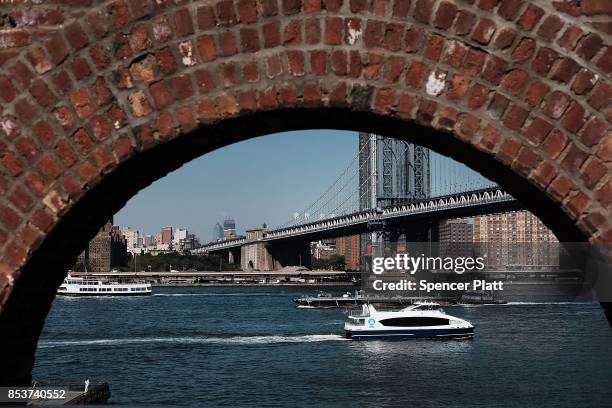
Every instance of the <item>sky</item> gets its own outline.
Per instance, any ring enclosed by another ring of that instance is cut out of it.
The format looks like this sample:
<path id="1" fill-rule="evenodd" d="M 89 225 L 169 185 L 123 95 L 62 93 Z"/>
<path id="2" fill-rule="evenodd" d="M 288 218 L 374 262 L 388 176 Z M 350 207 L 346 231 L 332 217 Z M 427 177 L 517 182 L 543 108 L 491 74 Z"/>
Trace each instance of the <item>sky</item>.
<path id="1" fill-rule="evenodd" d="M 279 133 L 251 139 L 227 146 L 202 156 L 190 162 L 139 192 L 114 216 L 114 224 L 122 226 L 129 226 L 145 234 L 155 234 L 164 226 L 185 228 L 199 237 L 202 243 L 211 240 L 213 226 L 227 217 L 235 218 L 238 234 L 265 223 L 272 226 L 283 224 L 291 219 L 292 214 L 317 198 L 346 167 L 357 153 L 358 132 L 328 130 L 309 130 Z"/>

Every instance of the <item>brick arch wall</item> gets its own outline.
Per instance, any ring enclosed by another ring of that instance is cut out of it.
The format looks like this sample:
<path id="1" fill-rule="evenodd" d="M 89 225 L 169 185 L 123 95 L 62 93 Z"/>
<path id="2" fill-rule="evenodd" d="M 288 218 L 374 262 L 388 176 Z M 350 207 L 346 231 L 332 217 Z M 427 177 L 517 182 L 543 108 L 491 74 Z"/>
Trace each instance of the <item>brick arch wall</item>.
<path id="1" fill-rule="evenodd" d="M 436 0 L 327 0 L 67 1 L 46 5 L 0 3 L 0 192 L 0 326 L 18 331 L 24 358 L 11 378 L 22 382 L 29 377 L 36 340 L 59 278 L 81 244 L 65 245 L 66 254 L 48 251 L 52 241 L 88 238 L 100 222 L 142 187 L 193 157 L 254 133 L 302 127 L 336 127 L 381 130 L 401 137 L 408 130 L 416 141 L 457 158 L 495 178 L 519 198 L 527 199 L 556 232 L 595 241 L 612 241 L 612 137 L 610 133 L 611 7 L 608 1 Z M 101 212 L 91 225 L 77 225 L 93 208 Z M 36 280 L 44 281 L 42 266 L 56 265 L 45 284 L 32 286 Z M 149 172 L 138 180 L 128 178 L 138 168 Z M 66 259 L 52 262 L 50 254 Z"/>

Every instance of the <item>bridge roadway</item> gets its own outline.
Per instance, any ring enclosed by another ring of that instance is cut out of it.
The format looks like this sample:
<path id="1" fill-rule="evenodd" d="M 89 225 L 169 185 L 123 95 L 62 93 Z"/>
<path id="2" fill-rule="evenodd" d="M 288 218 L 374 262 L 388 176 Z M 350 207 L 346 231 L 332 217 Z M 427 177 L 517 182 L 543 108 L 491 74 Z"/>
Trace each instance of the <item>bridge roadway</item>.
<path id="1" fill-rule="evenodd" d="M 364 233 L 370 230 L 368 226 L 376 223 L 384 222 L 388 231 L 400 227 L 404 229 L 411 224 L 440 220 L 514 211 L 524 209 L 521 203 L 498 187 L 495 187 L 439 197 L 414 201 L 408 204 L 392 206 L 379 209 L 371 209 L 316 221 L 309 223 L 272 230 L 264 232 L 262 238 L 255 240 L 249 240 L 242 238 L 209 243 L 199 248 L 196 252 L 209 252 L 223 251 L 241 246 L 248 243 L 276 241 L 298 239 L 302 241 L 315 241 L 321 239 Z"/>

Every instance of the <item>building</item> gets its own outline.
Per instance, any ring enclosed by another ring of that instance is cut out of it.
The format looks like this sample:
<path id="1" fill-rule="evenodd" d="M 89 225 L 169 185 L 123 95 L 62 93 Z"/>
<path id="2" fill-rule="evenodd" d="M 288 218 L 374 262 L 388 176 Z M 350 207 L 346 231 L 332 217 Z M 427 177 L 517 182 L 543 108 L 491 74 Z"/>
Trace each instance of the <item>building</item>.
<path id="1" fill-rule="evenodd" d="M 142 245 L 145 247 L 151 247 L 155 245 L 156 243 L 155 236 L 151 235 L 145 235 L 143 236 L 142 237 Z"/>
<path id="2" fill-rule="evenodd" d="M 361 257 L 360 244 L 360 235 L 351 235 L 353 236 L 342 237 L 336 238 L 336 248 L 338 255 L 343 256 L 345 260 L 346 270 L 349 271 L 360 271 L 360 261 Z"/>
<path id="3" fill-rule="evenodd" d="M 220 223 L 218 221 L 213 228 L 212 239 L 212 241 L 216 241 L 223 240 L 224 236 L 224 230 Z"/>
<path id="4" fill-rule="evenodd" d="M 175 244 L 179 244 L 182 239 L 186 239 L 188 234 L 188 233 L 187 229 L 175 228 L 174 230 L 173 239 L 173 243 Z"/>
<path id="5" fill-rule="evenodd" d="M 181 252 L 188 252 L 199 247 L 200 245 L 199 241 L 195 235 L 196 234 L 186 234 L 185 237 L 181 238 L 178 243 L 178 250 Z"/>
<path id="6" fill-rule="evenodd" d="M 321 260 L 329 260 L 332 256 L 337 254 L 335 242 L 334 240 L 321 240 L 311 243 L 311 252 L 314 259 Z"/>
<path id="7" fill-rule="evenodd" d="M 478 244 L 477 251 L 479 256 L 486 256 L 486 265 L 490 267 L 507 269 L 552 267 L 559 265 L 559 247 L 557 238 L 536 216 L 527 211 L 512 212 L 474 217 L 474 223 L 473 240 Z"/>
<path id="8" fill-rule="evenodd" d="M 173 228 L 171 227 L 163 227 L 160 232 L 161 236 L 161 241 L 158 243 L 165 244 L 169 244 L 172 242 L 173 238 Z"/>
<path id="9" fill-rule="evenodd" d="M 127 264 L 127 242 L 120 230 L 119 227 L 115 226 L 109 220 L 88 244 L 85 250 L 79 256 L 76 264 L 73 269 L 81 269 L 90 272 L 108 272 L 115 266 L 123 266 Z"/>
<path id="10" fill-rule="evenodd" d="M 473 256 L 473 225 L 466 219 L 453 219 L 440 222 L 439 231 L 440 255 L 446 257 L 462 257 Z"/>
<path id="11" fill-rule="evenodd" d="M 223 225 L 223 238 L 227 240 L 228 239 L 232 239 L 236 238 L 236 224 L 234 219 L 229 218 L 224 220 Z"/>
<path id="12" fill-rule="evenodd" d="M 142 246 L 142 238 L 141 238 L 138 230 L 134 230 L 127 226 L 121 227 L 121 233 L 126 240 L 127 246 L 129 253 L 131 249 L 138 248 Z"/>

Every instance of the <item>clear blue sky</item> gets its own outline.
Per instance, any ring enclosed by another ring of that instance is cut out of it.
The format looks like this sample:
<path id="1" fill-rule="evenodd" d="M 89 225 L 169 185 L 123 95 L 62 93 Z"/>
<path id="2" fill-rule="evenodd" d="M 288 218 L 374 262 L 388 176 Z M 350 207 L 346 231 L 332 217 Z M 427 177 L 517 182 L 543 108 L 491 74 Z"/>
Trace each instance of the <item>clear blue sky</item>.
<path id="1" fill-rule="evenodd" d="M 235 218 L 239 234 L 264 222 L 272 226 L 281 224 L 289 220 L 294 211 L 298 211 L 318 197 L 332 182 L 357 153 L 358 134 L 354 132 L 327 130 L 311 130 L 280 133 L 251 139 L 219 149 L 196 159 L 156 182 L 133 197 L 114 217 L 115 224 L 129 226 L 147 234 L 156 234 L 162 226 L 183 227 L 198 235 L 202 243 L 211 240 L 213 225 L 227 217 Z"/>

